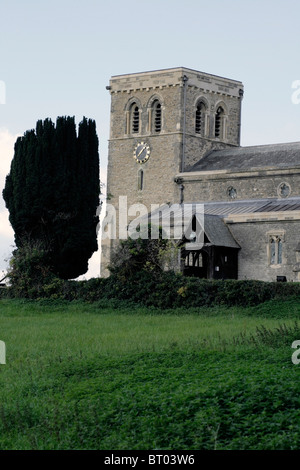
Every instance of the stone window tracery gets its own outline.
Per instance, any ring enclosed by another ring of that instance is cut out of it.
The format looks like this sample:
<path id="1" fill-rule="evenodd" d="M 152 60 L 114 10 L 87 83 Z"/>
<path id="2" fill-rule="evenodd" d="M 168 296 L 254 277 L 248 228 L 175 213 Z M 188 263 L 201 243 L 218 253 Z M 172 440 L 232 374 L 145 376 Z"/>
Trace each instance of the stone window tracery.
<path id="1" fill-rule="evenodd" d="M 269 261 L 270 265 L 281 265 L 282 263 L 282 249 L 283 237 L 280 235 L 270 235 L 269 238 Z"/>

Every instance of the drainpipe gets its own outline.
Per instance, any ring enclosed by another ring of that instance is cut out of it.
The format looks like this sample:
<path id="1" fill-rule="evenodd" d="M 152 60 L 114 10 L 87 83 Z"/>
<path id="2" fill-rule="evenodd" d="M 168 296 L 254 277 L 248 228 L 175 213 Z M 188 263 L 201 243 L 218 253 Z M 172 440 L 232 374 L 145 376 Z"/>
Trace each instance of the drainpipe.
<path id="1" fill-rule="evenodd" d="M 183 82 L 183 130 L 182 149 L 182 161 L 181 172 L 184 172 L 185 164 L 185 151 L 186 131 L 186 93 L 188 77 L 185 74 L 182 78 Z"/>
<path id="2" fill-rule="evenodd" d="M 184 201 L 184 186 L 182 183 L 180 186 L 180 205 L 182 205 Z"/>
<path id="3" fill-rule="evenodd" d="M 244 90 L 242 89 L 239 90 L 240 102 L 239 117 L 239 121 L 238 138 L 238 144 L 240 147 L 241 131 L 241 113 L 242 101 L 244 93 Z"/>
<path id="4" fill-rule="evenodd" d="M 174 182 L 178 185 L 180 192 L 180 205 L 182 205 L 184 201 L 184 190 L 183 179 L 179 177 L 175 177 L 174 180 Z"/>

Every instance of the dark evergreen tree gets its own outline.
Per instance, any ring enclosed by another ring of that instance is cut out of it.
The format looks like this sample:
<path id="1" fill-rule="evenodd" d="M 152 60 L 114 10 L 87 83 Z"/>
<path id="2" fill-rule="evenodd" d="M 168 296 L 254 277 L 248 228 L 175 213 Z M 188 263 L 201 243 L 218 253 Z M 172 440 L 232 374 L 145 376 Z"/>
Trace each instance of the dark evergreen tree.
<path id="1" fill-rule="evenodd" d="M 9 219 L 15 233 L 15 241 L 17 248 L 21 248 L 24 243 L 41 244 L 47 255 L 47 261 L 55 274 L 64 279 L 72 279 L 87 272 L 89 259 L 98 248 L 97 239 L 97 227 L 99 220 L 97 213 L 100 192 L 98 140 L 95 121 L 85 118 L 79 123 L 77 136 L 75 121 L 73 117 L 57 117 L 56 125 L 49 119 L 37 122 L 36 129 L 28 131 L 16 141 L 14 156 L 3 193 L 3 197 L 10 214 Z"/>

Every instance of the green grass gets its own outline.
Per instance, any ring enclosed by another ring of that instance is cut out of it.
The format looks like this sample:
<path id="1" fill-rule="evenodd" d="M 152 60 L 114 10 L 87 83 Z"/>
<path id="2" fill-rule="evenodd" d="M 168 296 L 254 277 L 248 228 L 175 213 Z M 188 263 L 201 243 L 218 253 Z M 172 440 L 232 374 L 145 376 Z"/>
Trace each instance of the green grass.
<path id="1" fill-rule="evenodd" d="M 164 449 L 174 450 L 213 449 L 300 449 L 300 367 L 291 363 L 292 342 L 300 338 L 300 327 L 296 322 L 300 317 L 300 306 L 295 299 L 284 302 L 269 302 L 254 308 L 221 308 L 163 311 L 156 309 L 125 307 L 114 308 L 109 304 L 70 302 L 35 302 L 11 300 L 0 300 L 0 339 L 6 342 L 6 365 L 0 365 L 0 449 L 103 449 L 107 450 Z"/>

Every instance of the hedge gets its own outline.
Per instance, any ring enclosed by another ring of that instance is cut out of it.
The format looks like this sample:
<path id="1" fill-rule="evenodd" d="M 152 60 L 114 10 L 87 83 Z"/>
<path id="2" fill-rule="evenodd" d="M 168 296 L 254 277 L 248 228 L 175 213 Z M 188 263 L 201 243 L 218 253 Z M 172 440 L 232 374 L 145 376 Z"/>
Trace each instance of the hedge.
<path id="1" fill-rule="evenodd" d="M 108 278 L 95 278 L 85 281 L 65 281 L 56 279 L 36 290 L 33 285 L 28 291 L 15 293 L 12 287 L 0 290 L 0 297 L 19 297 L 33 299 L 81 300 L 91 302 L 112 299 L 133 303 L 137 305 L 157 307 L 163 309 L 182 307 L 184 308 L 221 305 L 232 306 L 254 306 L 269 300 L 279 299 L 283 300 L 292 297 L 300 298 L 300 283 L 282 282 L 268 282 L 252 280 L 207 280 L 189 277 L 169 272 L 155 274 L 145 271 L 141 271 L 126 279 L 113 274 Z"/>

